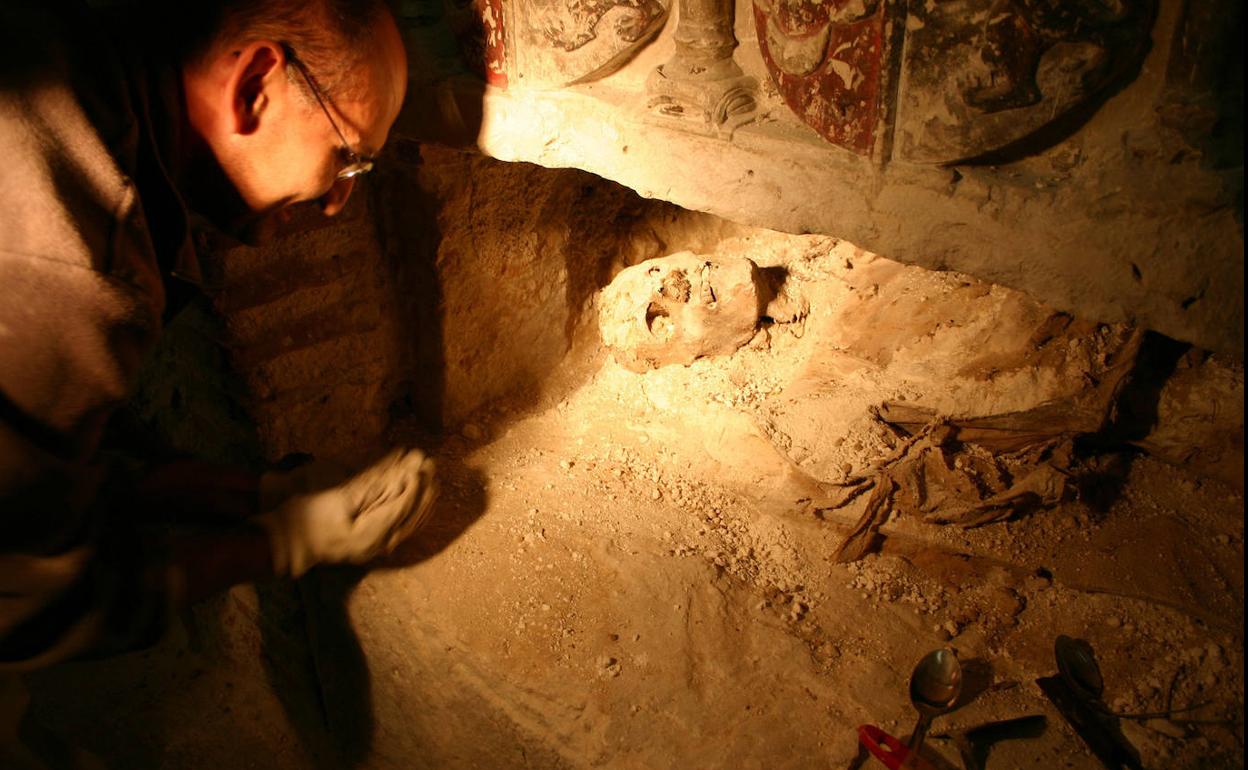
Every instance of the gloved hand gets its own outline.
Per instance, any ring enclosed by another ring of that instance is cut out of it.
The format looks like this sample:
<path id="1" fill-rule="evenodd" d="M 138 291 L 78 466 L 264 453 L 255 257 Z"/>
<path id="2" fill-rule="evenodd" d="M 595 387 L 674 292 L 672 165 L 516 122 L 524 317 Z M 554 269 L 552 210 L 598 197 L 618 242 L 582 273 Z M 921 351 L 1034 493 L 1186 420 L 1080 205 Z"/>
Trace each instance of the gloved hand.
<path id="1" fill-rule="evenodd" d="M 436 496 L 435 462 L 416 449 L 394 451 L 369 467 L 352 475 L 335 466 L 314 464 L 283 474 L 267 474 L 261 480 L 260 491 L 262 511 L 254 520 L 268 532 L 275 574 L 296 577 L 320 563 L 362 563 L 391 550 L 426 520 Z"/>

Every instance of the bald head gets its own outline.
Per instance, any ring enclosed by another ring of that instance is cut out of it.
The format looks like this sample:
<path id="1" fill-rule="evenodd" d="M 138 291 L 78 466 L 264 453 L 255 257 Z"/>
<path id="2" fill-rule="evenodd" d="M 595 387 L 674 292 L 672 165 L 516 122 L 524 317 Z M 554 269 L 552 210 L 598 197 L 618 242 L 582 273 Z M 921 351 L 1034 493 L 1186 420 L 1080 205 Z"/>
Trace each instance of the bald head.
<path id="1" fill-rule="evenodd" d="M 332 95 L 361 86 L 358 67 L 372 52 L 379 34 L 394 28 L 393 18 L 381 0 L 229 0 L 223 2 L 208 0 L 211 16 L 202 22 L 203 28 L 211 31 L 189 47 L 189 56 L 210 55 L 215 48 L 266 39 L 282 42 L 299 52 L 299 56 L 317 76 L 319 84 Z"/>
<path id="2" fill-rule="evenodd" d="M 228 4 L 216 22 L 215 32 L 187 54 L 182 69 L 188 121 L 193 134 L 207 146 L 249 213 L 260 216 L 303 201 L 318 201 L 326 215 L 340 212 L 356 181 L 344 175 L 359 160 L 379 153 L 403 102 L 407 79 L 406 55 L 399 29 L 384 3 L 353 0 L 296 1 L 265 0 Z"/>

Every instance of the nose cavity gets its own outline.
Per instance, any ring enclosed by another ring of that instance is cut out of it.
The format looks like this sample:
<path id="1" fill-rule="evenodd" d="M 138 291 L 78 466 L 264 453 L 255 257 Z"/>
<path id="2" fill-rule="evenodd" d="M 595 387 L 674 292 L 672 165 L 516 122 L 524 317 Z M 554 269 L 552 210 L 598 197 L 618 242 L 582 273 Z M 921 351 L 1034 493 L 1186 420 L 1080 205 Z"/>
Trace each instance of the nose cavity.
<path id="1" fill-rule="evenodd" d="M 318 202 L 324 216 L 333 216 L 342 211 L 353 189 L 354 179 L 337 180 L 330 190 L 321 197 Z"/>

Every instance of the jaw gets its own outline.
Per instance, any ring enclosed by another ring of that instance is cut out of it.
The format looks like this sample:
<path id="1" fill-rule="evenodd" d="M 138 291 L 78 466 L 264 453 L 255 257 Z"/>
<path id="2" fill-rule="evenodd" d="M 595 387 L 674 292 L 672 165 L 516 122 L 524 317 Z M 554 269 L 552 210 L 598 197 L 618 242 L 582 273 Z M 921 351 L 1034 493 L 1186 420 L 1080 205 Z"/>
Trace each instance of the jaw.
<path id="1" fill-rule="evenodd" d="M 257 246 L 270 239 L 280 220 L 282 211 L 290 205 L 289 200 L 280 200 L 258 208 L 249 203 L 215 155 L 206 147 L 188 159 L 185 175 L 179 186 L 188 207 L 222 233 L 246 245 Z"/>

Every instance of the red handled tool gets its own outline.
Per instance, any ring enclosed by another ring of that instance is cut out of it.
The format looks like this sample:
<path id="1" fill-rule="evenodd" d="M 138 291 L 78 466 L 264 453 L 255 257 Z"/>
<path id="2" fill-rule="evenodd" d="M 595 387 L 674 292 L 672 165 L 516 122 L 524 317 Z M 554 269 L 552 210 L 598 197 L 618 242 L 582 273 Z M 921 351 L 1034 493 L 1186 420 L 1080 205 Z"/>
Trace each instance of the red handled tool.
<path id="1" fill-rule="evenodd" d="M 859 743 L 891 770 L 898 770 L 903 767 L 915 770 L 934 770 L 933 766 L 919 754 L 912 754 L 904 743 L 874 725 L 860 725 L 858 729 Z"/>

